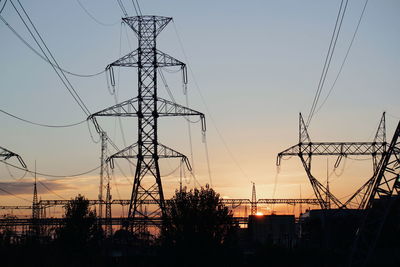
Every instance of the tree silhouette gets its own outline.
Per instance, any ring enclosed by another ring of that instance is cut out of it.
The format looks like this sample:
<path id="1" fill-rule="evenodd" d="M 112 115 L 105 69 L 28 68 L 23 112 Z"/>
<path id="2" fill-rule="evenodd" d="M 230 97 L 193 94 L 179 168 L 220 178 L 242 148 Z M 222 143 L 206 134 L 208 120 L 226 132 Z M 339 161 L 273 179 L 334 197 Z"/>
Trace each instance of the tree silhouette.
<path id="1" fill-rule="evenodd" d="M 234 231 L 237 227 L 234 223 L 232 214 L 222 202 L 219 194 L 207 185 L 205 188 L 195 189 L 189 191 L 185 188 L 181 191 L 176 191 L 174 196 L 170 201 L 166 203 L 166 211 L 161 235 L 164 247 L 168 251 L 169 255 L 175 254 L 179 255 L 179 263 L 187 262 L 191 266 L 204 264 L 203 260 L 211 257 L 215 259 L 219 256 L 223 255 L 224 250 L 234 237 Z M 196 262 L 191 261 L 192 258 L 196 258 Z M 202 259 L 198 258 L 200 254 Z M 170 259 L 175 257 L 168 257 Z"/>
<path id="2" fill-rule="evenodd" d="M 101 227 L 96 224 L 96 213 L 90 210 L 89 206 L 89 202 L 83 195 L 79 195 L 69 202 L 65 207 L 65 225 L 57 231 L 57 240 L 61 245 L 65 246 L 74 250 L 81 250 L 96 242 L 102 235 Z"/>

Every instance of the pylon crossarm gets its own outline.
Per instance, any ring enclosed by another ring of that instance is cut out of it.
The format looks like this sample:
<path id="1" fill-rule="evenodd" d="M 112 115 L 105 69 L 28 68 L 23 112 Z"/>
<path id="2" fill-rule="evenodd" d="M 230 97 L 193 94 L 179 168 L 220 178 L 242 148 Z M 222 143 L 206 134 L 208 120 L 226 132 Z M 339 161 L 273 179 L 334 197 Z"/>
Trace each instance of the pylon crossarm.
<path id="1" fill-rule="evenodd" d="M 189 161 L 187 157 L 179 152 L 176 151 L 164 145 L 160 144 L 158 146 L 158 154 L 159 158 L 182 158 L 186 165 L 188 170 L 191 171 L 192 169 L 192 168 Z"/>
<path id="2" fill-rule="evenodd" d="M 157 61 L 157 67 L 169 67 L 178 66 L 185 67 L 186 65 L 186 64 L 165 53 L 159 50 L 156 51 Z"/>
<path id="3" fill-rule="evenodd" d="M 311 143 L 300 143 L 289 148 L 279 153 L 278 156 L 290 156 L 302 154 L 313 155 L 335 155 L 339 156 L 358 155 L 369 155 L 380 154 L 384 153 L 386 147 L 386 143 L 378 142 L 380 143 L 366 142 L 313 142 Z"/>
<path id="4" fill-rule="evenodd" d="M 130 99 L 110 107 L 97 112 L 92 114 L 88 117 L 88 119 L 92 119 L 96 117 L 105 116 L 111 116 L 132 117 L 137 117 L 138 115 L 138 107 L 137 109 L 138 104 L 138 100 L 135 96 L 135 98 Z"/>
<path id="5" fill-rule="evenodd" d="M 137 158 L 138 156 L 138 151 L 137 149 L 138 145 L 139 144 L 135 143 L 114 154 L 110 156 L 106 159 L 106 162 L 109 162 L 112 169 L 114 168 L 114 159 L 117 158 L 124 158 L 129 160 L 131 158 Z"/>
<path id="6" fill-rule="evenodd" d="M 106 70 L 110 72 L 110 75 L 113 75 L 113 70 L 111 69 L 115 66 L 124 67 L 138 67 L 139 65 L 138 59 L 139 53 L 139 49 L 136 49 L 110 64 L 106 67 Z M 187 65 L 184 63 L 165 53 L 161 51 L 157 50 L 156 51 L 157 63 L 157 67 L 168 67 L 179 66 L 183 67 Z M 142 66 L 146 67 L 147 65 L 152 66 L 153 62 L 150 60 L 143 60 Z M 109 77 L 112 79 L 113 81 L 113 77 Z M 142 55 L 145 56 L 147 55 Z"/>
<path id="7" fill-rule="evenodd" d="M 154 23 L 156 27 L 156 37 L 172 19 L 171 17 L 156 16 L 152 16 L 146 15 L 148 16 L 140 16 L 126 17 L 121 19 L 139 36 L 140 31 L 139 27 L 139 23 L 143 24 L 148 23 L 152 24 Z"/>
<path id="8" fill-rule="evenodd" d="M 21 156 L 18 155 L 18 154 L 11 151 L 5 148 L 1 147 L 0 148 L 0 158 L 3 158 L 1 159 L 6 160 L 12 157 L 16 157 L 19 162 L 23 168 L 27 168 L 27 167 Z"/>
<path id="9" fill-rule="evenodd" d="M 312 156 L 339 156 L 360 155 L 364 156 L 367 155 L 373 156 L 376 155 L 382 155 L 386 150 L 387 142 L 312 142 L 308 143 L 300 143 L 292 146 L 282 152 L 278 153 L 277 160 L 277 164 L 279 167 L 281 158 L 285 156 L 299 156 L 303 155 Z"/>
<path id="10" fill-rule="evenodd" d="M 168 117 L 169 116 L 200 116 L 202 127 L 202 131 L 206 131 L 206 128 L 205 115 L 202 113 L 192 109 L 173 102 L 162 98 L 158 98 L 158 106 L 157 113 L 158 111 L 158 116 Z"/>
<path id="11" fill-rule="evenodd" d="M 87 118 L 93 120 L 95 117 L 106 116 L 137 117 L 140 116 L 149 116 L 154 115 L 150 110 L 146 110 L 141 114 L 138 110 L 138 100 L 136 97 L 115 105 L 92 114 Z M 157 113 L 156 115 L 164 117 L 169 116 L 200 116 L 202 125 L 203 132 L 206 128 L 205 117 L 203 113 L 197 111 L 192 109 L 162 98 L 158 98 L 157 102 Z"/>

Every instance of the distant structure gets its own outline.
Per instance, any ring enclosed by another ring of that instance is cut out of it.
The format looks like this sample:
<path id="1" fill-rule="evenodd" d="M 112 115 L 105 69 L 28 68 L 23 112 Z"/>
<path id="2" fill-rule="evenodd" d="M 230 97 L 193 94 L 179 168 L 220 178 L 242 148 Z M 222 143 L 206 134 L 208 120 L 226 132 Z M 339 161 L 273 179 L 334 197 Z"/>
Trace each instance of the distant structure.
<path id="1" fill-rule="evenodd" d="M 170 101 L 160 98 L 157 91 L 157 68 L 179 66 L 183 74 L 183 83 L 187 83 L 186 64 L 156 49 L 156 40 L 158 35 L 173 18 L 158 16 L 136 16 L 121 19 L 136 33 L 138 40 L 138 48 L 107 66 L 106 70 L 109 72 L 111 84 L 115 85 L 113 67 L 134 67 L 138 69 L 138 96 L 93 114 L 88 119 L 103 116 L 138 117 L 138 141 L 109 157 L 112 168 L 114 158 L 137 159 L 136 168 L 128 214 L 129 223 L 134 226 L 136 218 L 150 218 L 160 216 L 165 210 L 165 203 L 160 173 L 159 158 L 181 158 L 186 164 L 187 168 L 191 170 L 190 164 L 186 156 L 166 146 L 159 143 L 158 132 L 158 118 L 169 116 L 200 116 L 202 124 L 202 130 L 205 131 L 205 119 L 204 114 Z M 154 200 L 158 208 L 145 214 L 138 209 L 138 202 L 143 200 Z"/>
<path id="2" fill-rule="evenodd" d="M 256 189 L 254 181 L 253 183 L 252 189 L 252 193 L 251 210 L 251 215 L 256 215 L 257 213 L 257 204 Z"/>

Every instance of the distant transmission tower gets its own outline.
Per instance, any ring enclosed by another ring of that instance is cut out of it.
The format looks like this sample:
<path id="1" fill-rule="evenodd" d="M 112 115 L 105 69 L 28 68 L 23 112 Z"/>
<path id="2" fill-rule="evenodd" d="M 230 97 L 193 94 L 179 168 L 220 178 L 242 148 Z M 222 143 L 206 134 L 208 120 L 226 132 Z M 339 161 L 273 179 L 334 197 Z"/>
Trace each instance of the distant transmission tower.
<path id="1" fill-rule="evenodd" d="M 256 189 L 254 181 L 253 183 L 252 189 L 252 193 L 251 210 L 251 215 L 256 215 L 257 213 L 257 206 Z"/>
<path id="2" fill-rule="evenodd" d="M 108 237 L 112 235 L 111 209 L 111 199 L 110 176 L 109 169 L 108 165 L 106 161 L 108 148 L 107 147 L 108 137 L 105 131 L 100 131 L 101 145 L 101 155 L 100 159 L 101 163 L 100 175 L 99 196 L 98 194 L 99 206 L 99 215 L 98 213 L 99 218 L 103 218 L 103 205 L 105 204 L 106 209 L 105 214 L 105 232 Z M 106 198 L 104 202 L 103 192 L 106 188 Z"/>
<path id="3" fill-rule="evenodd" d="M 104 185 L 104 181 L 105 177 L 108 181 L 108 164 L 106 163 L 107 155 L 107 136 L 105 132 L 101 130 L 100 134 L 101 144 L 101 155 L 100 159 L 101 163 L 100 170 L 100 178 L 99 193 L 98 197 L 99 203 L 99 210 L 98 217 L 102 219 L 103 213 L 103 197 Z"/>
<path id="4" fill-rule="evenodd" d="M 182 68 L 184 83 L 187 83 L 186 65 L 180 61 L 156 49 L 156 37 L 173 18 L 154 16 L 137 16 L 123 18 L 123 21 L 137 34 L 139 47 L 106 67 L 110 75 L 111 85 L 115 85 L 113 66 L 132 67 L 138 68 L 138 96 L 91 115 L 89 119 L 99 116 L 115 116 L 138 117 L 138 141 L 134 144 L 109 157 L 113 168 L 113 158 L 137 159 L 136 169 L 128 214 L 130 221 L 135 225 L 135 218 L 154 218 L 164 214 L 165 208 L 164 196 L 161 179 L 159 163 L 159 158 L 181 158 L 186 162 L 187 168 L 192 169 L 186 156 L 158 142 L 158 118 L 168 116 L 200 116 L 202 124 L 202 130 L 205 131 L 205 123 L 204 114 L 170 101 L 158 97 L 157 86 L 157 68 L 177 66 Z M 153 200 L 157 205 L 156 210 L 141 213 L 138 207 L 142 200 Z M 92 120 L 96 125 L 96 119 Z"/>
<path id="5" fill-rule="evenodd" d="M 37 184 L 36 167 L 36 163 L 35 161 L 35 165 L 34 184 L 34 188 L 32 206 L 32 220 L 33 222 L 31 227 L 32 233 L 33 235 L 38 236 L 40 235 L 40 225 L 38 221 L 40 218 L 41 209 L 39 204 L 37 190 Z"/>

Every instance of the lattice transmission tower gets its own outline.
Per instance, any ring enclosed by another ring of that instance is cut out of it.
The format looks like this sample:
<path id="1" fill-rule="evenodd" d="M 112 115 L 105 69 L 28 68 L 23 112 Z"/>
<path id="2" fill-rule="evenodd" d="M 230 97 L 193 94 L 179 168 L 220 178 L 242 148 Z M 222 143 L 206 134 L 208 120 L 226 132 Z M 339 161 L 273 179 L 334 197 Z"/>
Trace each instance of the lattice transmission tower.
<path id="1" fill-rule="evenodd" d="M 163 215 L 165 208 L 165 204 L 159 165 L 159 158 L 181 158 L 186 164 L 187 168 L 191 170 L 190 164 L 186 156 L 160 143 L 158 133 L 158 118 L 169 116 L 200 116 L 203 133 L 205 129 L 205 119 L 204 114 L 171 101 L 160 98 L 157 91 L 157 68 L 177 66 L 182 70 L 184 83 L 187 83 L 186 65 L 182 62 L 161 51 L 156 48 L 158 35 L 173 18 L 158 16 L 136 16 L 121 19 L 136 33 L 138 40 L 138 48 L 105 67 L 110 75 L 111 84 L 115 85 L 113 67 L 132 67 L 137 68 L 138 80 L 138 96 L 88 116 L 97 125 L 95 117 L 107 116 L 134 117 L 138 118 L 137 142 L 110 156 L 109 160 L 112 167 L 114 158 L 136 159 L 136 168 L 128 215 L 131 224 L 135 225 L 135 218 L 151 218 Z M 154 200 L 158 206 L 154 211 L 142 212 L 138 209 L 139 203 L 144 200 Z"/>
<path id="2" fill-rule="evenodd" d="M 364 209 L 371 194 L 374 185 L 376 181 L 376 175 L 372 175 L 355 193 L 348 198 L 346 202 L 343 202 L 330 192 L 329 188 L 325 187 L 312 173 L 311 169 L 313 156 L 338 156 L 334 166 L 337 169 L 343 157 L 354 156 L 368 156 L 372 157 L 373 163 L 373 172 L 376 173 L 379 167 L 378 164 L 387 150 L 385 113 L 383 113 L 376 133 L 373 141 L 361 142 L 312 142 L 308 133 L 307 127 L 301 114 L 299 114 L 299 143 L 279 153 L 277 157 L 277 165 L 279 166 L 282 158 L 286 156 L 299 156 L 314 191 L 315 196 L 319 200 L 321 209 L 331 209 L 331 202 L 333 207 L 342 209 L 349 208 Z"/>
<path id="3" fill-rule="evenodd" d="M 251 209 L 251 215 L 256 215 L 257 213 L 257 204 L 256 189 L 255 184 L 253 181 L 252 192 Z"/>

